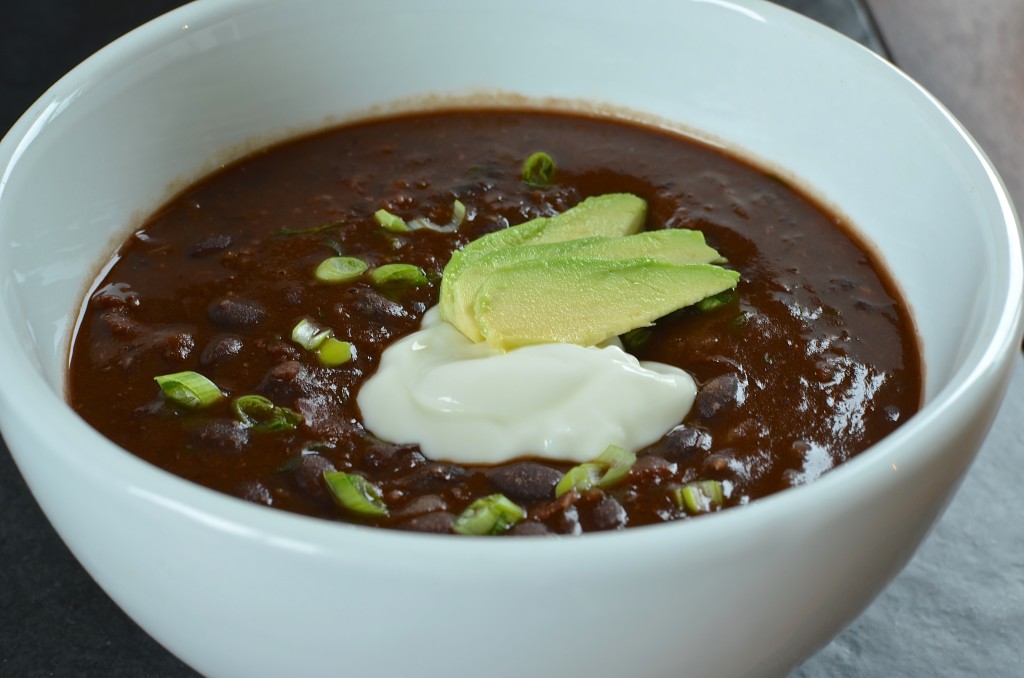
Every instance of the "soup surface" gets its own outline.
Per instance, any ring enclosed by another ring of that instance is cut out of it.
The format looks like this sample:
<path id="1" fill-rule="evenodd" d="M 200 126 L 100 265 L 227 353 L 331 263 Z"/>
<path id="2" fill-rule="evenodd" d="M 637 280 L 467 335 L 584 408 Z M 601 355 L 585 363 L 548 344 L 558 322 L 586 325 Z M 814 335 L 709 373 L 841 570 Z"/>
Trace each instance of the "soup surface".
<path id="1" fill-rule="evenodd" d="M 918 409 L 922 391 L 921 361 L 911 320 L 890 279 L 841 221 L 786 183 L 723 152 L 673 134 L 615 120 L 533 111 L 484 110 L 423 113 L 352 124 L 267 149 L 200 181 L 163 207 L 127 240 L 89 298 L 71 353 L 68 399 L 76 411 L 104 435 L 141 458 L 199 484 L 261 504 L 324 518 L 419 531 L 450 532 L 457 516 L 478 498 L 501 493 L 525 512 L 508 534 L 576 534 L 683 519 L 692 515 L 672 491 L 695 481 L 721 481 L 723 509 L 813 480 L 885 436 Z M 700 386 L 693 410 L 657 442 L 639 451 L 630 471 L 610 487 L 555 493 L 555 485 L 574 464 L 526 458 L 488 467 L 428 459 L 415 444 L 381 441 L 365 429 L 355 397 L 389 345 L 419 328 L 424 313 L 437 303 L 440 275 L 452 251 L 487 233 L 568 209 L 589 196 L 625 191 L 648 201 L 646 229 L 697 228 L 741 276 L 737 291 L 714 309 L 685 308 L 626 338 L 625 347 L 640 358 L 682 367 Z M 320 283 L 312 273 L 325 257 L 354 256 L 374 268 L 391 263 L 413 264 L 426 272 L 427 284 L 382 288 L 365 275 L 341 284 Z M 202 373 L 228 397 L 199 410 L 167 401 L 153 378 L 187 370 Z M 339 505 L 324 479 L 325 470 L 357 474 L 378 489 L 387 515 L 359 515 Z M 291 340 L 292 328 L 303 318 L 313 319 L 353 345 L 352 360 L 330 367 Z M 296 426 L 267 431 L 241 424 L 231 398 L 257 394 L 302 416 Z M 465 220 L 452 232 L 387 230 L 373 218 L 378 209 L 448 223 L 456 198 L 466 206 Z M 550 186 L 532 187 L 519 176 L 524 159 L 540 149 L 554 156 L 558 168 Z"/>

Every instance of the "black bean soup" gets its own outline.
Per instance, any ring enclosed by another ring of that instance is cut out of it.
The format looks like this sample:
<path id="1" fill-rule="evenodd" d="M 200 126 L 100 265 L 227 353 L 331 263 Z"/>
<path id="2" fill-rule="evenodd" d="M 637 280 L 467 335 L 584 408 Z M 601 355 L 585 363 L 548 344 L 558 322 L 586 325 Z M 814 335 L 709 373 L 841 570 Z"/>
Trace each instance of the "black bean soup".
<path id="1" fill-rule="evenodd" d="M 502 109 L 419 113 L 352 124 L 263 150 L 193 185 L 160 209 L 123 244 L 107 274 L 89 296 L 70 360 L 68 399 L 80 416 L 114 442 L 157 466 L 202 485 L 257 503 L 322 518 L 410 530 L 447 533 L 473 501 L 500 492 L 524 512 L 507 534 L 576 534 L 685 519 L 695 513 L 677 500 L 680 486 L 718 480 L 727 492 L 710 510 L 735 506 L 813 479 L 887 435 L 918 409 L 922 395 L 922 369 L 913 325 L 891 279 L 840 220 L 784 181 L 716 149 L 667 132 L 620 121 L 570 114 Z M 489 468 L 428 460 L 415 445 L 380 441 L 362 427 L 355 396 L 389 344 L 418 328 L 425 311 L 436 303 L 441 273 L 452 251 L 487 233 L 570 208 L 589 195 L 632 192 L 650 204 L 646 229 L 697 228 L 742 276 L 736 292 L 714 308 L 683 308 L 625 341 L 638 358 L 676 365 L 693 375 L 700 388 L 694 408 L 680 424 L 638 454 L 630 471 L 614 485 L 555 494 L 556 484 L 573 465 L 525 458 Z M 340 255 L 361 259 L 372 269 L 398 261 L 423 269 L 428 284 L 383 289 L 365 274 L 343 284 L 323 284 L 312 273 L 323 259 Z M 206 408 L 183 407 L 165 397 L 153 378 L 183 371 L 202 373 L 226 396 Z M 291 330 L 301 318 L 313 318 L 352 346 L 351 360 L 330 366 L 291 340 Z M 325 481 L 325 471 L 343 471 L 367 480 L 384 512 L 361 514 L 341 506 Z M 246 426 L 231 399 L 250 393 L 302 416 L 292 426 Z M 449 222 L 455 198 L 467 207 L 463 223 L 453 232 L 388 230 L 374 219 L 376 210 Z M 519 175 L 525 158 L 541 149 L 557 160 L 556 176 L 549 186 L 530 185 Z"/>

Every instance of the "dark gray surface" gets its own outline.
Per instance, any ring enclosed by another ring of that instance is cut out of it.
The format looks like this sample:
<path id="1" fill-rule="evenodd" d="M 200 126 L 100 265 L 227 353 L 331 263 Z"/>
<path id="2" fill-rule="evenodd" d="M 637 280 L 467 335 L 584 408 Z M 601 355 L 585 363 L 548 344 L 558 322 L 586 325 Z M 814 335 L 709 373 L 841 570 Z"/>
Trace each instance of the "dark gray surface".
<path id="1" fill-rule="evenodd" d="M 949 511 L 908 568 L 852 626 L 791 676 L 802 678 L 841 676 L 885 677 L 958 676 L 1024 677 L 1024 505 L 1024 466 L 1019 458 L 1024 439 L 1016 424 L 1024 418 L 1024 362 L 1017 363 L 1009 399 L 977 463 Z M 4 446 L 0 444 L 0 573 L 0 676 L 191 676 L 195 674 L 148 637 L 107 598 L 64 547 L 29 494 Z M 102 45 L 178 3 L 171 0 L 38 0 L 19 2 L 0 0 L 0 25 L 6 29 L 0 47 L 0 128 L 4 130 L 57 78 Z M 884 50 L 863 7 L 852 0 L 786 0 L 781 3 L 831 25 L 880 51 Z"/>

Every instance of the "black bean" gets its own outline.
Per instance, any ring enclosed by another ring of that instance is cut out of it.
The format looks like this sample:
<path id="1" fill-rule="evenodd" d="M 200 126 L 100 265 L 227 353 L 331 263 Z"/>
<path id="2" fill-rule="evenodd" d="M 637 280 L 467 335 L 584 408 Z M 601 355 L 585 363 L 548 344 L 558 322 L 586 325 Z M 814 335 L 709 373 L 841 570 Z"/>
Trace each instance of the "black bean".
<path id="1" fill-rule="evenodd" d="M 554 488 L 564 475 L 560 471 L 536 462 L 518 462 L 498 467 L 489 473 L 488 477 L 492 485 L 499 491 L 511 499 L 529 501 L 550 499 L 554 497 Z"/>
<path id="2" fill-rule="evenodd" d="M 124 311 L 115 309 L 101 314 L 100 318 L 107 326 L 112 335 L 119 338 L 131 338 L 137 335 L 139 331 L 139 325 L 133 320 L 126 315 Z"/>
<path id="3" fill-rule="evenodd" d="M 671 461 L 680 462 L 685 462 L 704 454 L 711 449 L 712 439 L 709 433 L 700 429 L 684 425 L 680 425 L 671 430 L 656 445 L 651 448 L 651 452 Z"/>
<path id="4" fill-rule="evenodd" d="M 229 329 L 242 329 L 254 327 L 263 321 L 266 316 L 266 312 L 259 303 L 229 298 L 225 298 L 214 302 L 207 309 L 208 318 L 217 325 Z"/>
<path id="5" fill-rule="evenodd" d="M 272 341 L 270 342 L 258 341 L 257 345 L 266 352 L 268 356 L 277 362 L 292 361 L 297 361 L 301 356 L 299 349 L 295 346 L 284 341 Z"/>
<path id="6" fill-rule="evenodd" d="M 243 343 L 241 339 L 234 335 L 222 334 L 214 337 L 210 341 L 204 348 L 200 356 L 200 363 L 205 366 L 212 366 L 220 364 L 238 355 L 241 351 L 243 347 Z"/>
<path id="7" fill-rule="evenodd" d="M 417 493 L 422 492 L 427 493 L 439 491 L 451 485 L 456 484 L 467 478 L 470 474 L 464 467 L 455 464 L 445 463 L 433 463 L 416 469 L 397 481 L 396 485 Z"/>
<path id="8" fill-rule="evenodd" d="M 427 464 L 427 459 L 418 449 L 412 446 L 404 446 L 401 450 L 392 456 L 387 467 L 387 471 L 393 475 L 402 475 L 422 466 Z"/>
<path id="9" fill-rule="evenodd" d="M 191 333 L 186 331 L 172 331 L 162 332 L 158 340 L 162 356 L 169 361 L 182 361 L 188 358 L 195 346 L 195 341 Z"/>
<path id="10" fill-rule="evenodd" d="M 628 520 L 627 512 L 621 504 L 613 497 L 606 495 L 598 500 L 591 510 L 590 516 L 594 529 L 599 530 L 604 530 L 621 529 L 625 527 Z"/>
<path id="11" fill-rule="evenodd" d="M 397 525 L 398 528 L 403 530 L 439 534 L 450 533 L 454 524 L 456 517 L 454 514 L 444 511 L 429 513 L 414 517 Z"/>
<path id="12" fill-rule="evenodd" d="M 547 522 L 555 515 L 563 511 L 579 499 L 579 493 L 574 490 L 565 493 L 553 501 L 547 503 L 533 508 L 530 512 L 531 518 L 540 521 Z"/>
<path id="13" fill-rule="evenodd" d="M 226 234 L 215 234 L 206 237 L 194 244 L 190 251 L 190 256 L 199 257 L 212 253 L 219 252 L 231 246 L 232 242 L 231 236 Z"/>
<path id="14" fill-rule="evenodd" d="M 190 444 L 196 447 L 224 452 L 240 453 L 248 442 L 249 432 L 236 421 L 229 419 L 215 419 L 189 429 L 187 436 Z"/>
<path id="15" fill-rule="evenodd" d="M 412 445 L 398 445 L 379 440 L 373 440 L 364 453 L 363 463 L 365 467 L 371 470 L 379 470 L 392 463 L 397 456 L 402 456 L 407 453 L 417 452 L 417 448 Z M 418 464 L 413 464 L 409 470 L 415 467 Z"/>
<path id="16" fill-rule="evenodd" d="M 252 481 L 241 484 L 236 493 L 238 497 L 251 502 L 269 506 L 273 505 L 273 496 L 269 488 L 261 482 L 256 481 Z"/>
<path id="17" fill-rule="evenodd" d="M 553 522 L 555 531 L 561 534 L 576 535 L 582 534 L 582 527 L 580 523 L 579 514 L 575 505 L 570 505 L 563 511 L 556 516 Z"/>
<path id="18" fill-rule="evenodd" d="M 281 296 L 287 306 L 297 307 L 302 304 L 305 295 L 304 288 L 298 285 L 292 285 L 287 287 Z"/>
<path id="19" fill-rule="evenodd" d="M 405 318 L 409 315 L 402 305 L 385 297 L 372 288 L 360 287 L 352 287 L 352 292 L 357 298 L 351 305 L 361 314 L 371 319 L 383 321 L 389 318 Z"/>
<path id="20" fill-rule="evenodd" d="M 511 536 L 553 536 L 551 530 L 543 523 L 531 520 L 527 520 L 516 524 L 506 533 Z"/>
<path id="21" fill-rule="evenodd" d="M 441 496 L 434 494 L 416 496 L 393 514 L 398 517 L 414 516 L 446 510 L 448 505 Z"/>
<path id="22" fill-rule="evenodd" d="M 661 457 L 651 454 L 647 454 L 638 457 L 636 462 L 630 470 L 628 478 L 635 483 L 656 483 L 669 478 L 673 476 L 677 470 L 677 465 Z"/>
<path id="23" fill-rule="evenodd" d="M 99 289 L 93 296 L 91 300 L 93 304 L 101 308 L 122 309 L 135 308 L 140 306 L 140 300 L 138 294 L 132 290 L 127 283 L 111 283 Z"/>
<path id="24" fill-rule="evenodd" d="M 335 471 L 336 467 L 330 460 L 319 454 L 304 454 L 298 458 L 297 462 L 290 469 L 291 480 L 297 489 L 308 497 L 323 503 L 334 501 L 323 477 L 324 471 Z"/>
<path id="25" fill-rule="evenodd" d="M 302 382 L 304 375 L 304 368 L 300 362 L 289 360 L 273 365 L 267 372 L 255 390 L 264 395 L 278 405 L 289 406 L 298 398 L 305 393 Z"/>
<path id="26" fill-rule="evenodd" d="M 734 373 L 730 373 L 710 379 L 702 386 L 697 395 L 695 402 L 695 407 L 698 417 L 704 420 L 710 420 L 720 413 L 731 411 L 738 403 L 742 395 L 740 378 Z"/>

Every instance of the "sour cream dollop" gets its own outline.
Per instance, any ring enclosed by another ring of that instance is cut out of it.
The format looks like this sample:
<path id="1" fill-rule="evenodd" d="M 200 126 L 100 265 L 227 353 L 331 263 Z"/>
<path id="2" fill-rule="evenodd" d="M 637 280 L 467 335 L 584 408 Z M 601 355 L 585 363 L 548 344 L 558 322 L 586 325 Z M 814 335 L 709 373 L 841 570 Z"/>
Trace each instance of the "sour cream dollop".
<path id="1" fill-rule="evenodd" d="M 494 464 L 525 456 L 582 463 L 596 458 L 610 443 L 634 451 L 652 443 L 683 419 L 696 397 L 696 383 L 686 372 L 666 364 L 639 361 L 618 346 L 584 347 L 568 344 L 541 344 L 504 352 L 473 342 L 440 317 L 436 306 L 426 313 L 420 330 L 389 346 L 382 355 L 378 371 L 363 386 L 357 398 L 365 427 L 378 437 L 396 443 L 416 443 L 428 458 L 468 464 Z"/>

